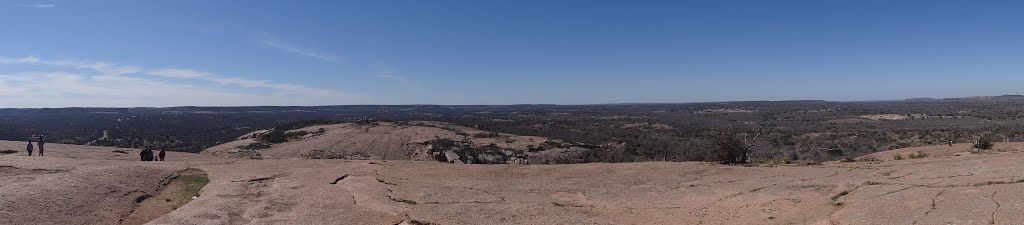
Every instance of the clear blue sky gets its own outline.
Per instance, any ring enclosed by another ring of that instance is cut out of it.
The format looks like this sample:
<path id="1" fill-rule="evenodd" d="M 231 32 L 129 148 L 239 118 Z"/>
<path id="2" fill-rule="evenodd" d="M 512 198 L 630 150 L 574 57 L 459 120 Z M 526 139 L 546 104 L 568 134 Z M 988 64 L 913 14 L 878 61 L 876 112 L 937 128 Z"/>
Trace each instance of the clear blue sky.
<path id="1" fill-rule="evenodd" d="M 508 104 L 531 103 L 581 104 L 601 103 L 819 99 L 832 100 L 879 100 L 918 97 L 946 97 L 1024 93 L 1024 3 L 1017 1 L 608 1 L 531 0 L 403 1 L 60 1 L 0 0 L 0 107 L 248 105 L 417 104 Z"/>

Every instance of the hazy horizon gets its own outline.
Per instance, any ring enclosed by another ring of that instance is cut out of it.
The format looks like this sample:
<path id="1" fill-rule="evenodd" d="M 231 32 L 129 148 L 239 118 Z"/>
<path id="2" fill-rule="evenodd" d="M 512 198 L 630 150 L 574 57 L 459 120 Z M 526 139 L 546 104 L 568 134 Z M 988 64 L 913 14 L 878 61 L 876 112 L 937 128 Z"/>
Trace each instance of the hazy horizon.
<path id="1" fill-rule="evenodd" d="M 922 97 L 899 99 L 858 100 L 841 101 L 817 99 L 799 99 L 777 100 L 749 100 L 727 101 L 687 102 L 624 102 L 602 103 L 574 104 L 540 103 L 491 104 L 350 104 L 328 105 L 184 105 L 162 106 L 72 106 L 50 107 L 0 107 L 0 109 L 48 109 L 71 108 L 174 108 L 189 107 L 212 108 L 251 107 L 321 107 L 344 106 L 501 106 L 534 105 L 582 106 L 591 105 L 618 105 L 641 104 L 703 104 L 726 103 L 765 102 L 789 102 L 812 101 L 837 102 L 845 103 L 858 102 L 888 102 L 905 101 L 921 99 L 937 99 L 935 100 L 981 97 L 1016 96 L 1022 96 L 1015 94 L 1004 94 L 1006 95 L 983 96 L 965 96 L 944 98 Z"/>
<path id="2" fill-rule="evenodd" d="M 0 3 L 0 23 L 7 32 L 0 39 L 0 108 L 235 106 L 415 105 L 609 104 L 811 100 L 842 101 L 886 101 L 913 98 L 945 98 L 1023 93 L 1024 67 L 1014 60 L 1024 57 L 1023 2 L 927 1 L 768 1 L 566 1 L 306 1 L 302 2 L 200 1 L 150 2 L 118 1 L 29 1 Z"/>

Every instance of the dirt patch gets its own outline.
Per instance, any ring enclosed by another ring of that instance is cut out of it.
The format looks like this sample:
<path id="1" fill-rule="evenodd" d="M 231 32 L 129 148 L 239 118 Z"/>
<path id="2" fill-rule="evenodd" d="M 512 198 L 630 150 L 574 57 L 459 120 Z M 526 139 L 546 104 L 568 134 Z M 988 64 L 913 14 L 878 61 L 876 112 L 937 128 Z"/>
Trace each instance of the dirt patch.
<path id="1" fill-rule="evenodd" d="M 205 172 L 197 169 L 188 169 L 178 173 L 169 180 L 163 188 L 154 196 L 141 196 L 136 200 L 137 204 L 135 209 L 128 215 L 121 220 L 120 224 L 131 225 L 144 224 L 168 213 L 186 204 L 199 195 L 199 192 L 209 181 Z"/>
<path id="2" fill-rule="evenodd" d="M 67 172 L 68 171 L 60 170 L 36 169 L 24 169 L 16 167 L 8 166 L 0 166 L 0 186 L 4 186 L 9 184 L 30 182 L 36 179 L 35 175 L 39 175 L 61 173 Z"/>
<path id="3" fill-rule="evenodd" d="M 24 169 L 16 167 L 10 166 L 0 166 L 0 177 L 10 176 L 31 175 L 45 174 L 56 173 L 66 172 L 67 171 L 59 170 L 37 169 Z"/>

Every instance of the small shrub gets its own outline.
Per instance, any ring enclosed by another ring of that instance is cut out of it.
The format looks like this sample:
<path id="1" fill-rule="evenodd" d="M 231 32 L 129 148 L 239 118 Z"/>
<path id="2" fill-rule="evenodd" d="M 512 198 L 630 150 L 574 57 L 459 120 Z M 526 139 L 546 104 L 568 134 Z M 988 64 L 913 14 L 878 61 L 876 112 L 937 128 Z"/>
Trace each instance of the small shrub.
<path id="1" fill-rule="evenodd" d="M 264 134 L 259 136 L 258 140 L 261 142 L 268 143 L 283 143 L 288 141 L 288 138 L 284 130 L 275 129 Z"/>
<path id="2" fill-rule="evenodd" d="M 379 125 L 379 121 L 375 119 L 363 118 L 365 119 L 359 119 L 354 122 L 356 125 L 361 126 L 377 126 Z"/>
<path id="3" fill-rule="evenodd" d="M 0 151 L 0 154 L 12 154 L 17 153 L 17 151 L 8 149 L 9 150 L 4 150 Z"/>
<path id="4" fill-rule="evenodd" d="M 826 153 L 834 157 L 840 157 L 845 156 L 845 152 L 840 149 L 830 149 L 826 150 Z"/>
<path id="5" fill-rule="evenodd" d="M 822 165 L 822 162 L 818 161 L 811 160 L 809 161 L 803 161 L 799 164 L 804 166 L 817 165 Z"/>
<path id="6" fill-rule="evenodd" d="M 250 150 L 254 150 L 270 148 L 272 146 L 270 145 L 265 143 L 259 142 L 256 142 L 252 143 L 244 145 L 238 147 L 239 149 Z"/>
<path id="7" fill-rule="evenodd" d="M 478 138 L 496 138 L 500 136 L 499 133 L 495 132 L 480 132 L 482 133 L 477 133 L 473 134 L 473 137 Z"/>
<path id="8" fill-rule="evenodd" d="M 978 140 L 978 142 L 973 145 L 974 148 L 982 150 L 988 150 L 992 149 L 994 145 L 989 137 L 985 136 L 984 136 Z"/>
<path id="9" fill-rule="evenodd" d="M 911 153 L 909 156 L 910 159 L 916 159 L 923 158 L 927 157 L 927 154 L 920 151 L 919 151 L 915 153 Z"/>
<path id="10" fill-rule="evenodd" d="M 350 159 L 363 160 L 371 158 L 371 155 L 363 152 L 341 152 L 318 149 L 302 155 L 303 158 L 310 159 Z"/>
<path id="11" fill-rule="evenodd" d="M 715 143 L 718 151 L 717 158 L 720 163 L 725 164 L 743 164 L 748 162 L 748 158 L 749 146 L 735 134 L 722 134 Z"/>
<path id="12" fill-rule="evenodd" d="M 451 149 L 455 147 L 457 147 L 455 141 L 447 138 L 437 138 L 439 139 L 434 139 L 429 142 L 434 152 L 435 151 L 443 151 Z"/>
<path id="13" fill-rule="evenodd" d="M 864 156 L 859 159 L 859 161 L 864 162 L 872 162 L 879 161 L 878 159 L 872 156 Z"/>
<path id="14" fill-rule="evenodd" d="M 548 149 L 567 148 L 568 146 L 567 144 L 555 141 L 549 140 L 548 140 L 543 143 L 537 148 L 541 151 Z"/>
<path id="15" fill-rule="evenodd" d="M 895 155 L 893 159 L 896 160 L 902 160 L 904 159 L 902 155 L 898 154 L 896 155 Z"/>
<path id="16" fill-rule="evenodd" d="M 297 139 L 302 137 L 306 135 L 312 133 L 307 131 L 301 130 L 297 131 L 293 131 L 287 132 L 285 134 L 286 138 L 290 140 L 293 139 Z"/>

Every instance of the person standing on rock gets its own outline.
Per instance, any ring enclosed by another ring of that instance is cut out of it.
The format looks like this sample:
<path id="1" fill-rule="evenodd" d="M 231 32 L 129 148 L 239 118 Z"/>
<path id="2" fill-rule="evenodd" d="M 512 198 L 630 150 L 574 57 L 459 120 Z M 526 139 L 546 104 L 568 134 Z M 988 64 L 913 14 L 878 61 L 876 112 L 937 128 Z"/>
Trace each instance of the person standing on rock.
<path id="1" fill-rule="evenodd" d="M 160 150 L 158 155 L 159 159 L 159 161 L 165 161 L 166 153 L 164 149 L 162 147 L 161 150 Z"/>
<path id="2" fill-rule="evenodd" d="M 143 151 L 143 161 L 153 161 L 153 153 L 150 147 L 151 146 L 146 146 L 144 150 Z"/>
<path id="3" fill-rule="evenodd" d="M 32 141 L 28 141 L 27 148 L 28 156 L 32 156 L 33 148 L 33 146 Z"/>
<path id="4" fill-rule="evenodd" d="M 44 138 L 43 136 L 39 136 L 38 142 L 38 146 L 39 152 L 38 156 L 42 157 L 43 155 L 44 157 Z"/>

